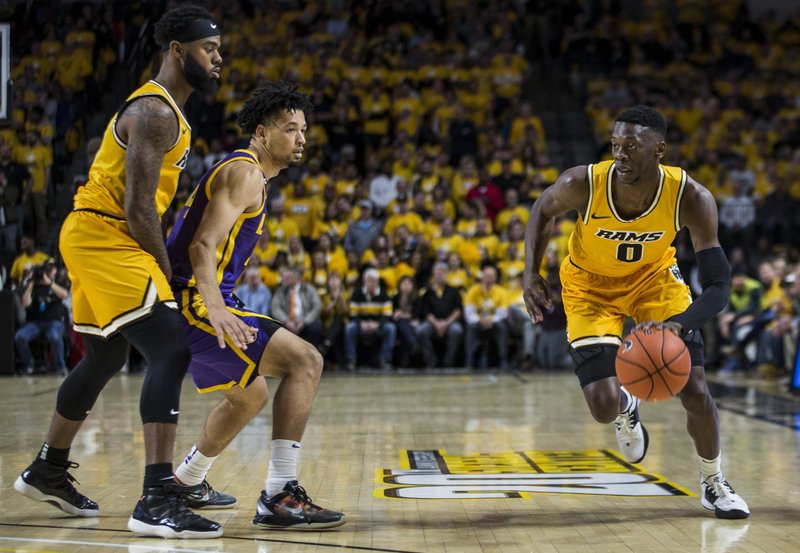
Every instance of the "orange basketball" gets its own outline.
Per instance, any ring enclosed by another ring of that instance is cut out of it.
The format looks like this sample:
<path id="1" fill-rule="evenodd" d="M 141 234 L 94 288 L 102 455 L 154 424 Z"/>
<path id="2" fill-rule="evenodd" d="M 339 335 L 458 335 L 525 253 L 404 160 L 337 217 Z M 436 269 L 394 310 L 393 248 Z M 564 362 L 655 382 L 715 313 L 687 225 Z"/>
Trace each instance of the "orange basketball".
<path id="1" fill-rule="evenodd" d="M 624 339 L 618 350 L 616 358 L 616 372 L 619 380 L 630 393 L 643 400 L 656 401 L 668 399 L 681 391 L 687 382 L 691 371 L 691 361 L 689 352 L 683 340 L 670 331 L 656 328 L 648 330 L 636 330 Z"/>

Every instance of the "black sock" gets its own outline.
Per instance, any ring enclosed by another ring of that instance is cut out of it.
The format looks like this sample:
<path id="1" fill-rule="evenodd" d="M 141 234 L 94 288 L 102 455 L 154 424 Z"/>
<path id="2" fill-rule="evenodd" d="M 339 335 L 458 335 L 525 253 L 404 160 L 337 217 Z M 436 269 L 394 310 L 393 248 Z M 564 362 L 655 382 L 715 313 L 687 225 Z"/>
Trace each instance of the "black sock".
<path id="1" fill-rule="evenodd" d="M 41 448 L 37 456 L 37 459 L 45 460 L 57 465 L 67 466 L 70 448 L 62 449 L 53 447 L 45 442 Z"/>
<path id="2" fill-rule="evenodd" d="M 174 483 L 172 463 L 159 463 L 159 464 L 145 465 L 144 489 L 156 487 L 162 487 L 167 483 Z"/>

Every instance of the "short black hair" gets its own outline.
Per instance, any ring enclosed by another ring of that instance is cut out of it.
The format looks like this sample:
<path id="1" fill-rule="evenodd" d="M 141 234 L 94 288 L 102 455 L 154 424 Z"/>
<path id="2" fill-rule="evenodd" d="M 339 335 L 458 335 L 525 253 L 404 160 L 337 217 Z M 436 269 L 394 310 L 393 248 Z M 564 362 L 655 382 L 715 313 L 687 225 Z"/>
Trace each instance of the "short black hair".
<path id="1" fill-rule="evenodd" d="M 667 128 L 667 122 L 663 115 L 655 109 L 649 106 L 642 105 L 638 105 L 624 111 L 617 116 L 616 122 L 636 124 L 646 127 L 659 134 L 662 138 L 666 138 Z"/>
<path id="2" fill-rule="evenodd" d="M 210 12 L 204 8 L 190 3 L 184 3 L 175 8 L 168 11 L 158 20 L 154 27 L 154 38 L 156 43 L 164 50 L 169 49 L 169 44 L 179 36 L 195 21 L 199 19 L 206 19 L 210 20 L 213 18 Z"/>
<path id="3" fill-rule="evenodd" d="M 258 126 L 276 117 L 279 113 L 294 110 L 302 110 L 305 114 L 309 114 L 313 108 L 310 98 L 305 94 L 298 92 L 296 84 L 283 81 L 269 83 L 255 92 L 246 102 L 238 114 L 237 121 L 242 130 L 249 135 L 253 135 Z"/>

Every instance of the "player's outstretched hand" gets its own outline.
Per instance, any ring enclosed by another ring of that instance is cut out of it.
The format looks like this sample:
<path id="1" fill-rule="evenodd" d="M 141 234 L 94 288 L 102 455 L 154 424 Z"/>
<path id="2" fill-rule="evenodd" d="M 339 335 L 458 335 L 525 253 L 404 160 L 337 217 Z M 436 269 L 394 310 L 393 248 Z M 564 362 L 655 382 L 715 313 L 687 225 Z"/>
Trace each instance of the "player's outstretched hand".
<path id="1" fill-rule="evenodd" d="M 247 349 L 247 344 L 254 341 L 258 331 L 257 329 L 248 325 L 226 308 L 209 310 L 209 321 L 214 329 L 221 349 L 225 348 L 225 335 L 229 336 L 235 346 L 243 350 Z"/>
<path id="2" fill-rule="evenodd" d="M 550 288 L 546 280 L 540 274 L 536 273 L 529 277 L 526 275 L 524 286 L 523 296 L 528 313 L 534 323 L 540 322 L 543 318 L 542 309 L 548 309 L 552 306 L 552 302 Z"/>
<path id="3" fill-rule="evenodd" d="M 680 337 L 682 334 L 682 325 L 676 322 L 668 321 L 661 322 L 657 321 L 646 321 L 636 325 L 633 330 L 642 330 L 647 333 L 653 329 L 662 329 L 670 331 Z"/>

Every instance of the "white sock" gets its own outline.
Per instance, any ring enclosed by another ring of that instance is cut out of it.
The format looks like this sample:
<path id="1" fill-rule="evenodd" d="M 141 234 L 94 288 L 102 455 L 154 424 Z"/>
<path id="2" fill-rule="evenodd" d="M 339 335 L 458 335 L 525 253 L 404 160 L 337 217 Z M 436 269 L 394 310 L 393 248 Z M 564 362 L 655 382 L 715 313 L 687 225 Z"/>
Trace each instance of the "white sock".
<path id="1" fill-rule="evenodd" d="M 209 457 L 202 454 L 197 448 L 196 443 L 188 455 L 175 471 L 175 476 L 178 481 L 183 484 L 189 486 L 200 484 L 205 480 L 206 476 L 217 457 Z"/>
<path id="2" fill-rule="evenodd" d="M 699 456 L 698 457 L 700 461 L 701 469 L 701 482 L 705 482 L 708 478 L 717 474 L 721 473 L 721 451 L 715 459 L 709 460 Z"/>
<path id="3" fill-rule="evenodd" d="M 297 462 L 300 450 L 300 443 L 292 440 L 277 439 L 272 441 L 270 459 L 267 477 L 265 484 L 265 490 L 270 497 L 282 491 L 286 483 L 292 480 L 297 480 Z"/>

